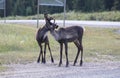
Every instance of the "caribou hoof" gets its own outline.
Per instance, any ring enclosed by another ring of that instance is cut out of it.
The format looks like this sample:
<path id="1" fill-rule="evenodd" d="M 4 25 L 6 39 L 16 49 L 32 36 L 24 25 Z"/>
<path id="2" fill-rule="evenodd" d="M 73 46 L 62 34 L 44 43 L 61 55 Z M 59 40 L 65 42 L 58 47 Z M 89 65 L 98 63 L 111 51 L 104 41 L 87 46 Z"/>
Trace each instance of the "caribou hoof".
<path id="1" fill-rule="evenodd" d="M 72 65 L 75 66 L 75 64 Z"/>
<path id="2" fill-rule="evenodd" d="M 40 61 L 40 59 L 38 59 L 37 62 L 38 64 Z"/>
<path id="3" fill-rule="evenodd" d="M 80 65 L 81 66 L 82 66 L 81 62 Z"/>
<path id="4" fill-rule="evenodd" d="M 83 62 L 81 59 L 80 66 L 82 66 Z"/>
<path id="5" fill-rule="evenodd" d="M 59 68 L 61 66 L 62 62 L 61 60 L 59 63 Z"/>
<path id="6" fill-rule="evenodd" d="M 66 65 L 67 68 L 69 66 L 69 62 L 67 62 Z"/>
<path id="7" fill-rule="evenodd" d="M 53 57 L 51 60 L 53 64 L 54 62 Z"/>
<path id="8" fill-rule="evenodd" d="M 68 63 L 66 66 L 67 67 L 69 67 Z"/>
<path id="9" fill-rule="evenodd" d="M 44 65 L 46 62 L 45 58 L 43 61 Z"/>
<path id="10" fill-rule="evenodd" d="M 61 67 L 61 64 L 59 64 L 59 67 Z"/>

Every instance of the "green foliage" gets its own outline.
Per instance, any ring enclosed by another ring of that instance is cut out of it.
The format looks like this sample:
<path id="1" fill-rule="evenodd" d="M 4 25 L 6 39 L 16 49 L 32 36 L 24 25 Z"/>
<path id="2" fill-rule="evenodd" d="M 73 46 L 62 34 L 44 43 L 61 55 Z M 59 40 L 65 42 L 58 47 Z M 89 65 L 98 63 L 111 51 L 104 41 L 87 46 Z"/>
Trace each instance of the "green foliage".
<path id="1" fill-rule="evenodd" d="M 115 0 L 114 5 L 112 8 L 114 10 L 120 10 L 120 0 Z"/>
<path id="2" fill-rule="evenodd" d="M 71 12 L 67 12 L 66 15 L 66 19 L 69 20 L 90 20 L 105 21 L 120 21 L 120 11 L 113 11 L 103 12 L 99 12 L 87 13 L 79 12 L 69 11 Z M 12 18 L 13 20 L 16 19 L 18 20 L 23 19 L 29 19 L 27 20 L 32 19 L 34 20 L 37 19 L 37 15 L 32 15 L 34 16 L 25 16 L 27 17 L 23 16 L 10 16 L 5 19 L 11 20 Z M 49 15 L 51 16 L 58 20 L 58 19 L 63 20 L 63 13 L 55 13 L 57 14 L 53 14 Z M 39 17 L 40 19 L 44 19 L 43 14 L 40 14 Z M 5 18 L 0 18 L 1 19 L 3 20 Z"/>
<path id="3" fill-rule="evenodd" d="M 66 0 L 66 5 L 67 11 L 87 12 L 99 12 L 104 11 L 108 10 L 106 11 L 120 10 L 120 0 Z M 37 0 L 6 0 L 6 10 L 7 16 L 15 16 L 17 15 L 24 16 L 37 14 Z M 50 14 L 63 12 L 63 7 L 46 6 L 40 6 L 40 13 L 44 13 L 46 12 Z M 4 10 L 0 10 L 0 16 L 2 17 L 4 16 L 3 11 Z"/>
<path id="4" fill-rule="evenodd" d="M 120 12 L 118 11 L 102 12 L 86 13 L 78 12 L 70 11 L 72 12 L 68 12 L 66 15 L 67 18 L 65 19 L 70 20 L 91 20 L 104 21 L 120 21 Z M 57 19 L 64 19 L 62 18 L 63 16 L 62 15 L 64 14 L 53 14 L 52 16 L 56 18 Z"/>
<path id="5" fill-rule="evenodd" d="M 27 7 L 26 12 L 26 16 L 29 15 L 31 15 L 32 11 L 31 7 Z"/>
<path id="6" fill-rule="evenodd" d="M 72 11 L 67 13 L 66 14 L 66 19 L 69 20 L 92 20 L 105 21 L 120 21 L 120 12 L 118 11 L 102 12 L 100 12 L 88 13 L 76 12 Z M 61 19 L 62 21 L 63 17 L 63 14 L 61 13 L 59 14 L 53 14 L 52 17 L 54 17 L 56 19 Z M 42 17 L 41 19 L 43 19 Z M 42 16 L 43 16 L 43 15 L 42 14 Z"/>
<path id="7" fill-rule="evenodd" d="M 105 9 L 109 11 L 111 11 L 115 0 L 104 0 Z"/>
<path id="8" fill-rule="evenodd" d="M 14 15 L 12 16 L 20 15 L 24 16 L 34 14 L 37 12 L 36 9 L 37 8 L 36 5 L 37 5 L 36 2 L 38 0 L 6 0 L 6 10 L 7 16 L 9 16 Z"/>

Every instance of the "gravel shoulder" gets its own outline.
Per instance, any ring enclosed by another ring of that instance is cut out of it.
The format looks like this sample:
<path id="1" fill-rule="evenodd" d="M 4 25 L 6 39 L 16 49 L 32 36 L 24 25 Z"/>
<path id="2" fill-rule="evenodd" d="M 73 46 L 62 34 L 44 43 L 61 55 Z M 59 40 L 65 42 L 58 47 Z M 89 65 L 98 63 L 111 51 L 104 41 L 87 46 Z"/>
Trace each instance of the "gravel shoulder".
<path id="1" fill-rule="evenodd" d="M 0 73 L 0 78 L 120 78 L 120 62 L 109 62 L 105 63 L 84 63 L 82 67 L 78 66 L 80 65 L 72 66 L 72 62 L 69 67 L 66 68 L 64 64 L 60 67 L 58 67 L 57 63 L 55 64 L 48 63 L 46 64 L 35 63 L 25 64 L 20 64 L 8 65 L 7 67 L 11 68 L 8 71 Z"/>

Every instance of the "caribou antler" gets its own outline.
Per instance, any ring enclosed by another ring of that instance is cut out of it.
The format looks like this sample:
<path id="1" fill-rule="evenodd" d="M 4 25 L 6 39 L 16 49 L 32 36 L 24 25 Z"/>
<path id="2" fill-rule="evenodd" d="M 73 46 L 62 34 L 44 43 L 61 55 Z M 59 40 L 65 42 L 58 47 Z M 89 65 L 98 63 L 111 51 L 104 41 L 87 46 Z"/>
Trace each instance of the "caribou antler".
<path id="1" fill-rule="evenodd" d="M 46 21 L 47 22 L 51 23 L 51 19 L 52 21 L 53 19 L 55 24 L 55 19 L 52 17 L 48 17 L 48 14 L 46 13 L 45 12 L 44 17 Z"/>

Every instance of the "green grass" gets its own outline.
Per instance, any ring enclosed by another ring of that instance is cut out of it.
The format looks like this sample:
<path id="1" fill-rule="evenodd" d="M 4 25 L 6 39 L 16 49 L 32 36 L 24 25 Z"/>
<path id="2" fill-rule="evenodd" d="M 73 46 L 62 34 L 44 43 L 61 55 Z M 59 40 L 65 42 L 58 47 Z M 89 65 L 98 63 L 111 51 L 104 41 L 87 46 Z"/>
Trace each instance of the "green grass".
<path id="1" fill-rule="evenodd" d="M 99 28 L 88 28 L 86 31 L 84 38 L 83 42 L 84 40 L 85 54 L 86 55 L 88 55 L 86 56 L 91 58 L 92 55 L 92 57 L 91 61 L 92 60 L 98 61 L 103 60 L 112 60 L 110 61 L 115 60 L 120 60 L 120 50 L 119 46 L 120 42 L 120 34 L 116 34 L 115 31 L 118 29 L 106 28 L 107 29 Z M 85 58 L 86 60 L 90 60 L 89 59 Z M 93 58 L 97 58 L 95 59 L 93 59 Z"/>
<path id="2" fill-rule="evenodd" d="M 4 52 L 15 51 L 27 51 L 25 50 L 30 51 L 35 49 L 33 48 L 31 50 L 31 47 L 37 47 L 35 45 L 35 31 L 34 33 L 32 32 L 36 30 L 35 29 L 31 27 L 26 27 L 22 25 L 7 24 L 1 24 L 0 27 L 0 45 L 1 49 L 0 47 L 0 52 Z"/>
<path id="3" fill-rule="evenodd" d="M 32 27 L 27 27 L 23 25 L 9 24 L 0 24 L 0 63 L 2 64 L 6 64 L 17 63 L 24 62 L 24 60 L 27 61 L 29 61 L 29 58 L 31 62 L 31 58 L 34 57 L 34 51 L 36 55 L 38 53 L 36 53 L 38 50 L 38 46 L 35 40 L 35 37 L 36 29 Z"/>
<path id="4" fill-rule="evenodd" d="M 92 20 L 107 21 L 120 21 L 120 11 L 110 11 L 100 12 L 86 13 L 79 12 L 69 11 L 71 12 L 67 12 L 66 15 L 66 19 L 69 20 Z M 9 20 L 14 19 L 18 19 L 16 20 L 23 19 L 37 19 L 37 15 L 32 15 L 34 16 L 26 16 L 28 17 L 22 16 L 10 16 L 5 19 L 11 19 Z M 59 14 L 55 14 L 49 15 L 55 18 L 56 19 L 61 19 L 62 21 L 63 17 L 63 13 L 57 13 Z M 40 14 L 39 17 L 39 19 L 44 19 L 43 14 Z M 2 18 L 0 18 L 0 19 L 4 19 Z"/>
<path id="5" fill-rule="evenodd" d="M 37 30 L 36 28 L 29 26 L 24 25 L 10 24 L 0 24 L 0 66 L 6 64 L 27 63 L 31 62 L 36 61 L 39 53 L 39 48 L 35 39 L 35 34 Z M 86 27 L 86 31 L 85 31 L 83 39 L 84 53 L 84 61 L 87 62 L 98 62 L 113 61 L 120 61 L 120 50 L 119 46 L 120 42 L 120 34 L 117 34 L 113 31 L 119 30 L 116 28 L 98 28 L 90 27 L 92 28 Z M 55 61 L 59 61 L 59 45 L 49 33 L 50 43 L 52 51 Z M 69 60 L 73 62 L 75 58 L 77 50 L 74 44 L 73 43 L 69 43 L 69 48 L 68 52 L 69 56 Z M 47 49 L 47 60 L 51 61 L 50 60 L 49 54 Z M 65 61 L 65 55 L 63 52 L 64 58 Z"/>

